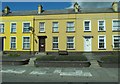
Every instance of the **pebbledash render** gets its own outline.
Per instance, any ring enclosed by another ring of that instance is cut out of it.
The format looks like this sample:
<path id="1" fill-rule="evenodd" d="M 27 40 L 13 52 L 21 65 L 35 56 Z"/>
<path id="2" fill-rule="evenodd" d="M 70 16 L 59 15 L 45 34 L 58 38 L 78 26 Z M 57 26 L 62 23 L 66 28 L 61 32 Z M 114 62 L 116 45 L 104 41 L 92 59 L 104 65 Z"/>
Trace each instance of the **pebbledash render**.
<path id="1" fill-rule="evenodd" d="M 23 52 L 32 53 L 37 53 L 41 52 L 48 53 L 57 53 L 60 51 L 65 51 L 69 53 L 74 53 L 78 52 L 82 53 L 87 52 L 111 52 L 118 51 L 120 48 L 120 35 L 117 34 L 120 33 L 120 26 L 117 24 L 120 24 L 120 19 L 118 18 L 118 14 L 120 13 L 118 9 L 118 2 L 113 2 L 113 3 L 110 8 L 81 8 L 76 2 L 73 7 L 73 8 L 69 9 L 57 10 L 43 10 L 43 8 L 40 4 L 38 7 L 38 10 L 24 11 L 10 11 L 10 9 L 7 5 L 2 13 L 0 24 L 0 50 L 2 50 L 7 53 L 8 52 L 15 52 L 20 53 L 18 52 L 25 53 Z"/>

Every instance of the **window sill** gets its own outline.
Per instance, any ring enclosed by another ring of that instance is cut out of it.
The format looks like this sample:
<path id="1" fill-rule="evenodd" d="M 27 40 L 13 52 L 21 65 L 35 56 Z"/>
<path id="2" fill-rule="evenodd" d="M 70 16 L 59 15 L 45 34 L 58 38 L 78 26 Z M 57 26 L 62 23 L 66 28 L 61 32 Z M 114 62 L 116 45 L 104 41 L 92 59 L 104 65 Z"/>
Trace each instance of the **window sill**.
<path id="1" fill-rule="evenodd" d="M 45 32 L 38 32 L 41 33 L 47 33 Z"/>
<path id="2" fill-rule="evenodd" d="M 120 48 L 113 48 L 113 50 L 120 50 Z"/>
<path id="3" fill-rule="evenodd" d="M 104 30 L 102 31 L 97 31 L 100 32 L 107 32 Z"/>
<path id="4" fill-rule="evenodd" d="M 21 50 L 31 50 L 29 49 L 24 49 L 24 48 Z"/>
<path id="5" fill-rule="evenodd" d="M 22 32 L 25 33 L 31 33 L 29 32 Z"/>
<path id="6" fill-rule="evenodd" d="M 86 32 L 92 32 L 90 31 L 83 31 Z"/>
<path id="7" fill-rule="evenodd" d="M 98 50 L 107 50 L 104 48 L 99 49 L 101 48 L 99 48 Z"/>
<path id="8" fill-rule="evenodd" d="M 16 49 L 11 48 L 9 49 L 12 50 L 18 50 L 15 48 Z"/>
<path id="9" fill-rule="evenodd" d="M 16 34 L 16 32 L 11 32 L 11 34 Z"/>
<path id="10" fill-rule="evenodd" d="M 112 32 L 120 32 L 120 30 L 112 30 Z"/>
<path id="11" fill-rule="evenodd" d="M 54 49 L 51 50 L 60 50 L 58 49 L 52 48 Z"/>
<path id="12" fill-rule="evenodd" d="M 58 32 L 54 32 L 54 31 L 51 33 L 60 33 Z"/>
<path id="13" fill-rule="evenodd" d="M 75 50 L 75 48 L 70 48 L 72 49 L 65 49 L 68 50 Z"/>
<path id="14" fill-rule="evenodd" d="M 75 33 L 75 31 L 66 31 L 66 33 Z"/>
<path id="15" fill-rule="evenodd" d="M 4 34 L 4 32 L 0 32 L 0 34 Z"/>

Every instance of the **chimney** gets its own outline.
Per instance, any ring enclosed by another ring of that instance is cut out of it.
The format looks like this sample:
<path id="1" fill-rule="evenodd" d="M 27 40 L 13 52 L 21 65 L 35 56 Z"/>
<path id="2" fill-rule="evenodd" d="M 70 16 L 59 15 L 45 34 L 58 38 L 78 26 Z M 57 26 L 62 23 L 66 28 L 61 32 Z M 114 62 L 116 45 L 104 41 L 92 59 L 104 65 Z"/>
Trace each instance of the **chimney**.
<path id="1" fill-rule="evenodd" d="M 118 2 L 113 2 L 112 5 L 112 9 L 116 12 L 118 12 Z"/>
<path id="2" fill-rule="evenodd" d="M 41 14 L 42 12 L 42 5 L 38 5 L 38 14 Z"/>
<path id="3" fill-rule="evenodd" d="M 7 5 L 4 10 L 5 15 L 6 14 L 10 13 L 10 9 Z"/>
<path id="4" fill-rule="evenodd" d="M 79 4 L 76 2 L 74 5 L 74 9 L 76 13 L 79 12 Z"/>

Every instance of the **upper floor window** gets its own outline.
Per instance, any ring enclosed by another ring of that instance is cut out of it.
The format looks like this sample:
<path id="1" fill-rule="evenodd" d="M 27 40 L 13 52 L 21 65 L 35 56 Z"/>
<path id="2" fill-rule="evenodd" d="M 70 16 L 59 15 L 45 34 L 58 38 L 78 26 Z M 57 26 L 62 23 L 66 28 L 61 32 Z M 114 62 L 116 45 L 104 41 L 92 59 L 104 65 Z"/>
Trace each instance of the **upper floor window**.
<path id="1" fill-rule="evenodd" d="M 11 33 L 17 32 L 16 31 L 16 23 L 11 23 Z"/>
<path id="2" fill-rule="evenodd" d="M 105 36 L 99 36 L 99 40 L 98 47 L 100 49 L 106 49 L 106 40 Z"/>
<path id="3" fill-rule="evenodd" d="M 58 22 L 53 22 L 53 32 L 58 32 Z"/>
<path id="4" fill-rule="evenodd" d="M 113 48 L 117 49 L 120 48 L 120 36 L 113 36 Z"/>
<path id="5" fill-rule="evenodd" d="M 16 37 L 11 37 L 11 49 L 16 49 Z"/>
<path id="6" fill-rule="evenodd" d="M 23 23 L 23 32 L 30 32 L 30 23 Z"/>
<path id="7" fill-rule="evenodd" d="M 120 31 L 120 20 L 113 20 L 112 23 L 112 30 L 115 31 Z"/>
<path id="8" fill-rule="evenodd" d="M 41 22 L 39 23 L 40 27 L 40 32 L 45 32 L 45 22 Z"/>
<path id="9" fill-rule="evenodd" d="M 74 49 L 74 37 L 67 37 L 67 49 Z"/>
<path id="10" fill-rule="evenodd" d="M 98 23 L 98 31 L 105 31 L 105 21 L 103 20 L 99 20 Z"/>
<path id="11" fill-rule="evenodd" d="M 0 33 L 4 33 L 4 24 L 2 23 L 0 23 Z"/>
<path id="12" fill-rule="evenodd" d="M 30 49 L 30 37 L 23 37 L 23 49 Z"/>
<path id="13" fill-rule="evenodd" d="M 58 37 L 53 37 L 53 49 L 58 49 Z"/>
<path id="14" fill-rule="evenodd" d="M 84 31 L 91 31 L 91 21 L 87 20 L 85 21 L 84 22 Z"/>
<path id="15" fill-rule="evenodd" d="M 71 32 L 75 31 L 74 28 L 74 22 L 67 22 L 67 32 Z"/>

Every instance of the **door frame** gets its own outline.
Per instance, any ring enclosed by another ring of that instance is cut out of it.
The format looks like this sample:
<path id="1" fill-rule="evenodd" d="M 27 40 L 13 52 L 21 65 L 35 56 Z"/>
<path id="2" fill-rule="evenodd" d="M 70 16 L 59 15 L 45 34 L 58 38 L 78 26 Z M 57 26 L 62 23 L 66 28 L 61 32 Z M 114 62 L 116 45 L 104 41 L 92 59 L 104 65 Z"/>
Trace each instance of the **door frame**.
<path id="1" fill-rule="evenodd" d="M 84 36 L 84 52 L 92 52 L 92 40 L 93 36 Z M 88 38 L 89 38 L 91 42 L 90 49 L 91 50 L 85 50 L 85 39 Z"/>
<path id="2" fill-rule="evenodd" d="M 39 43 L 38 41 L 38 52 L 46 52 L 46 40 L 44 43 L 44 47 L 45 45 L 44 50 L 44 51 L 39 50 L 41 49 L 40 44 L 40 40 L 41 38 L 45 40 L 47 37 L 48 36 L 38 36 L 39 41 L 38 39 Z"/>
<path id="3" fill-rule="evenodd" d="M 2 37 L 2 51 L 4 51 L 4 45 L 5 43 L 4 38 L 7 38 L 4 36 L 0 36 L 1 39 Z"/>

